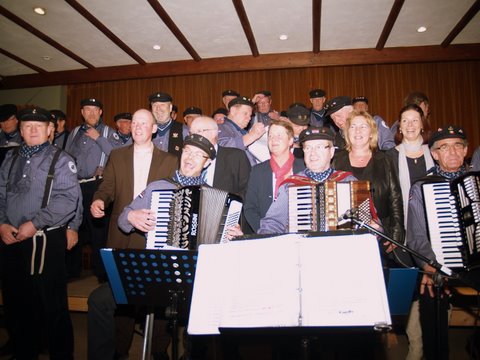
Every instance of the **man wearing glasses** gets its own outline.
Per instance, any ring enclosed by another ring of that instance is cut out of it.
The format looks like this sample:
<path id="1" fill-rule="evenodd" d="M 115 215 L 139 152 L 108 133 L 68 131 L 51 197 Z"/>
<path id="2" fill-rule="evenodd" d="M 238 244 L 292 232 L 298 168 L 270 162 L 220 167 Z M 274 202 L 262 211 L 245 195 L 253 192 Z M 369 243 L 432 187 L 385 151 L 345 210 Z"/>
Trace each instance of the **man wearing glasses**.
<path id="1" fill-rule="evenodd" d="M 154 229 L 155 225 L 155 211 L 150 209 L 152 191 L 160 189 L 175 189 L 181 186 L 195 186 L 204 185 L 205 181 L 202 175 L 202 170 L 209 165 L 211 161 L 215 159 L 216 153 L 213 145 L 204 137 L 200 135 L 195 134 L 187 136 L 184 140 L 184 145 L 180 160 L 180 169 L 176 171 L 172 180 L 166 179 L 155 181 L 147 185 L 146 189 L 137 196 L 129 205 L 125 207 L 119 217 L 118 222 L 120 229 L 126 233 L 132 232 L 136 229 L 142 232 L 147 232 Z"/>
<path id="2" fill-rule="evenodd" d="M 436 162 L 432 175 L 426 177 L 413 184 L 410 191 L 410 198 L 408 210 L 407 235 L 409 247 L 430 259 L 435 260 L 435 256 L 427 231 L 426 211 L 422 189 L 422 184 L 429 181 L 438 182 L 451 181 L 466 173 L 467 169 L 464 162 L 467 152 L 467 142 L 464 130 L 451 124 L 434 132 L 429 141 L 429 145 L 432 156 Z M 419 267 L 425 271 L 420 284 L 420 320 L 422 328 L 424 355 L 426 359 L 434 359 L 436 351 L 436 331 L 440 331 L 442 349 L 441 354 L 442 358 L 448 358 L 448 299 L 445 295 L 440 299 L 441 305 L 440 317 L 438 327 L 435 323 L 435 305 L 433 285 L 433 276 L 436 270 L 419 259 L 415 259 Z"/>
<path id="3" fill-rule="evenodd" d="M 306 169 L 297 174 L 308 178 L 316 182 L 323 182 L 327 180 L 344 181 L 352 181 L 357 179 L 352 174 L 341 171 L 336 171 L 330 167 L 330 163 L 335 151 L 334 144 L 335 134 L 328 128 L 323 128 L 311 127 L 301 132 L 299 140 L 304 152 L 304 158 Z M 260 220 L 260 227 L 257 232 L 259 234 L 280 234 L 288 232 L 288 183 L 281 186 L 278 191 L 277 199 L 273 202 L 264 218 Z"/>
<path id="4" fill-rule="evenodd" d="M 210 141 L 213 145 L 216 151 L 216 157 L 203 172 L 203 175 L 207 184 L 215 188 L 239 195 L 243 198 L 245 195 L 251 168 L 250 163 L 244 151 L 236 148 L 226 147 L 218 145 L 218 126 L 215 120 L 209 117 L 203 116 L 193 120 L 190 127 L 190 134 L 196 134 L 201 135 Z"/>

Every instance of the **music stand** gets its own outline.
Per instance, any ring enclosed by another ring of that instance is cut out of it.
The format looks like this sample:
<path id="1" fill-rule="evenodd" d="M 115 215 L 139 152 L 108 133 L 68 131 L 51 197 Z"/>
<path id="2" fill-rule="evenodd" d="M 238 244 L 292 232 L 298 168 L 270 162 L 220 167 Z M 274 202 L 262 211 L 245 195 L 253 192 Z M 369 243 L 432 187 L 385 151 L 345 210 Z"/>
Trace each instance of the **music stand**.
<path id="1" fill-rule="evenodd" d="M 169 250 L 108 249 L 101 249 L 101 256 L 105 266 L 114 297 L 117 304 L 129 304 L 148 307 L 147 308 L 142 360 L 150 360 L 154 315 L 154 307 L 166 307 L 165 315 L 172 321 L 172 356 L 174 360 L 178 359 L 178 318 L 188 319 L 198 252 L 197 251 Z"/>

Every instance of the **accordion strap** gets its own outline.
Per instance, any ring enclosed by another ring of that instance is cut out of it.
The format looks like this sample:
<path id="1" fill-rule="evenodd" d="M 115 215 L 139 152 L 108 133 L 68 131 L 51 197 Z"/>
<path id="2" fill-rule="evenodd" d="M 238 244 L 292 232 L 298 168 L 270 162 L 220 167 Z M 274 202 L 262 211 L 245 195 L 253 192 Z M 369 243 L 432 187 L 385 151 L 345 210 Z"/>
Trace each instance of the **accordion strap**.
<path id="1" fill-rule="evenodd" d="M 318 182 L 306 176 L 300 175 L 292 175 L 286 179 L 281 182 L 280 187 L 284 184 L 290 184 L 298 186 L 309 186 L 318 184 Z M 330 181 L 334 181 L 339 182 L 343 180 L 349 176 L 353 176 L 352 172 L 340 171 L 334 171 L 331 175 L 327 180 Z"/>
<path id="2" fill-rule="evenodd" d="M 316 185 L 318 182 L 306 176 L 298 175 L 293 175 L 284 180 L 280 183 L 280 187 L 281 186 L 285 184 L 288 184 L 300 186 L 312 185 Z"/>
<path id="3" fill-rule="evenodd" d="M 345 171 L 335 170 L 332 174 L 328 179 L 330 181 L 334 181 L 339 182 L 343 180 L 349 176 L 353 176 L 353 173 Z"/>

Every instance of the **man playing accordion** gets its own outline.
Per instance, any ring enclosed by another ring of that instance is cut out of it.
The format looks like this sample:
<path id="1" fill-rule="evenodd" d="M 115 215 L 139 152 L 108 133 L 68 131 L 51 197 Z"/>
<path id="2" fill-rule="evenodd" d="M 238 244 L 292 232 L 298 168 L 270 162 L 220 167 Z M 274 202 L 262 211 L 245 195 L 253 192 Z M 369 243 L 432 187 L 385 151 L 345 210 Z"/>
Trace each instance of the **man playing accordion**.
<path id="1" fill-rule="evenodd" d="M 467 142 L 465 132 L 461 128 L 449 125 L 434 132 L 429 141 L 429 145 L 432 156 L 436 162 L 433 174 L 418 181 L 411 186 L 408 213 L 407 234 L 408 246 L 431 260 L 436 260 L 436 256 L 433 250 L 427 231 L 426 207 L 422 186 L 426 181 L 450 182 L 467 172 L 464 162 L 467 152 Z M 439 359 L 435 354 L 437 349 L 436 331 L 440 331 L 441 341 L 441 347 L 440 355 L 442 359 L 448 359 L 448 299 L 444 295 L 441 299 L 441 312 L 437 330 L 435 323 L 435 304 L 433 287 L 434 283 L 433 276 L 436 271 L 433 267 L 422 261 L 416 259 L 417 265 L 425 271 L 420 284 L 420 319 L 422 331 L 424 353 L 425 359 Z"/>

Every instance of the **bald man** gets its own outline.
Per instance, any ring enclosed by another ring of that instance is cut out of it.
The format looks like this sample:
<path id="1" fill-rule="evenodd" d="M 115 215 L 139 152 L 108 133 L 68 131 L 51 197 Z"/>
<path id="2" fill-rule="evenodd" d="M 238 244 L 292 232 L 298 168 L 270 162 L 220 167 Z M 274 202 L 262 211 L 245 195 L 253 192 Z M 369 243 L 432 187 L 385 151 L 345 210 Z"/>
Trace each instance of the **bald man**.
<path id="1" fill-rule="evenodd" d="M 202 135 L 210 141 L 214 146 L 217 152 L 216 160 L 215 158 L 205 171 L 206 181 L 208 185 L 239 195 L 243 198 L 246 192 L 246 190 L 251 168 L 250 163 L 244 151 L 236 148 L 224 147 L 218 145 L 218 126 L 216 121 L 210 117 L 202 116 L 193 120 L 190 127 L 190 133 Z"/>

